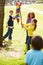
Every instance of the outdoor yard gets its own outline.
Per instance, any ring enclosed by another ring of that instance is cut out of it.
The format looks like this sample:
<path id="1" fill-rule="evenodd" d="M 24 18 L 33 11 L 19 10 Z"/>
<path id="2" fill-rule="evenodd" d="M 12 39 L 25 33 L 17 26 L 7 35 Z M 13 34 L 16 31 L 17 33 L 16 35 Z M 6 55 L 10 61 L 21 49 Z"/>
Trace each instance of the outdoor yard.
<path id="1" fill-rule="evenodd" d="M 11 42 L 10 40 L 9 42 L 8 37 L 4 42 L 8 44 L 8 46 L 4 48 L 2 48 L 2 50 L 0 52 L 0 65 L 25 65 L 24 60 L 26 48 L 25 42 L 26 36 L 26 32 L 23 28 L 22 30 L 21 24 L 18 25 L 15 19 L 14 23 L 14 27 L 12 37 L 13 38 Z M 24 5 L 21 7 L 22 21 L 24 23 L 26 23 L 26 19 L 29 12 L 31 12 L 31 11 L 35 13 L 36 19 L 38 20 L 37 27 L 36 31 L 34 32 L 34 36 L 37 35 L 39 35 L 43 37 L 43 4 L 36 4 L 38 5 L 35 4 L 33 5 Z M 16 10 L 15 6 L 5 6 L 5 10 L 4 23 L 3 27 L 4 31 L 3 36 L 7 31 L 6 25 L 9 17 L 9 10 L 13 10 L 14 12 L 13 16 L 15 16 L 15 8 Z"/>

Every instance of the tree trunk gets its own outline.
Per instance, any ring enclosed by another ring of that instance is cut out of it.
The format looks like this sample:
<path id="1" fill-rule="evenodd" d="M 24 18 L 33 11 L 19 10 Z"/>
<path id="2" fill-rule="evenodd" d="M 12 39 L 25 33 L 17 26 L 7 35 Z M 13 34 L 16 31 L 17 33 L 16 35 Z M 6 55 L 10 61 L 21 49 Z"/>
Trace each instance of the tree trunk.
<path id="1" fill-rule="evenodd" d="M 3 27 L 4 15 L 4 8 L 5 0 L 0 0 L 0 46 L 2 46 L 2 44 L 3 38 L 2 40 L 3 32 Z"/>

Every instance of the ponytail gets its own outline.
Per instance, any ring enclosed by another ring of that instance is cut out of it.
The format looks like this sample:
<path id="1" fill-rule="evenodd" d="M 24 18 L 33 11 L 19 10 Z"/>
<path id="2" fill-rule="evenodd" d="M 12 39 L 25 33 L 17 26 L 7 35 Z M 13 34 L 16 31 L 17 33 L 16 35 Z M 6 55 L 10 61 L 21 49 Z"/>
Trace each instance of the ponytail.
<path id="1" fill-rule="evenodd" d="M 37 25 L 37 21 L 38 20 L 34 19 L 33 20 L 35 24 L 34 30 L 36 30 Z"/>
<path id="2" fill-rule="evenodd" d="M 35 25 L 34 30 L 35 31 L 37 26 L 38 25 Z"/>

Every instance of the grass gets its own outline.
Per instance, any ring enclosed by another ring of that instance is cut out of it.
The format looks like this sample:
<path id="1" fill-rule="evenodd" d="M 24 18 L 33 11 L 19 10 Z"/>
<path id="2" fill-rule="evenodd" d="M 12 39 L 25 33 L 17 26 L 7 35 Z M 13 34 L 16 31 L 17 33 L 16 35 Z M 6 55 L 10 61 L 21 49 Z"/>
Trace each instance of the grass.
<path id="1" fill-rule="evenodd" d="M 22 59 L 24 59 L 24 57 L 18 59 L 14 58 L 10 58 L 12 57 L 8 58 L 4 57 L 2 58 L 0 57 L 1 58 L 0 63 L 0 65 L 25 65 L 25 64 Z M 5 59 L 7 60 L 4 60 Z"/>
<path id="2" fill-rule="evenodd" d="M 12 36 L 13 37 L 12 42 L 12 47 L 14 48 L 14 52 L 15 51 L 19 50 L 17 49 L 20 48 L 20 51 L 23 53 L 22 56 L 20 56 L 19 58 L 9 57 L 4 56 L 6 55 L 1 55 L 0 58 L 0 65 L 25 65 L 24 61 L 24 57 L 25 57 L 24 53 L 26 50 L 25 42 L 26 34 L 24 30 L 22 29 L 20 24 L 18 25 L 15 19 L 14 24 L 14 28 Z M 43 15 L 38 13 L 34 12 L 36 16 L 36 18 L 38 21 L 37 28 L 35 32 L 34 31 L 34 35 L 39 35 L 43 37 L 43 29 L 42 31 L 43 25 Z M 4 22 L 4 26 L 3 24 L 4 28 L 4 31 L 3 36 L 7 31 L 6 25 L 8 20 L 9 14 L 9 10 L 11 10 L 11 8 L 14 12 L 13 16 L 14 15 L 15 17 L 15 7 L 5 7 L 5 11 Z M 22 19 L 23 23 L 26 23 L 26 19 L 27 15 L 30 11 L 31 10 L 27 11 L 29 10 L 24 11 L 26 10 L 22 7 L 21 9 L 22 15 Z M 35 5 L 27 6 L 27 8 L 30 7 L 28 8 L 33 8 L 41 10 L 43 10 L 43 4 L 41 5 Z M 5 40 L 8 41 L 8 39 Z M 7 51 L 9 51 L 8 49 Z M 5 60 L 4 61 L 4 59 L 5 59 Z"/>
<path id="3" fill-rule="evenodd" d="M 38 10 L 42 10 L 43 12 L 43 6 L 42 8 L 43 4 L 35 4 L 37 5 L 33 4 L 29 7 L 31 8 L 38 9 Z"/>

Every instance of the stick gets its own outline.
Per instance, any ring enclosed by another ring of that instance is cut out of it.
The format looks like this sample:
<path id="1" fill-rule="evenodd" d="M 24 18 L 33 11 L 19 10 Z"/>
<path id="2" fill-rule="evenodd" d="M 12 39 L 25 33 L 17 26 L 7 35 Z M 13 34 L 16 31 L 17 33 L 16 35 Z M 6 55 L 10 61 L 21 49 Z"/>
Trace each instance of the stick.
<path id="1" fill-rule="evenodd" d="M 21 9 L 20 7 L 20 12 L 21 24 L 22 26 L 22 18 Z"/>

